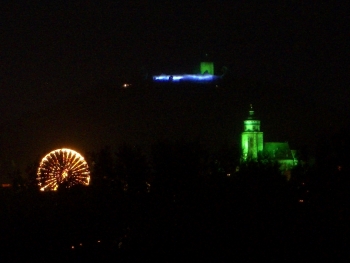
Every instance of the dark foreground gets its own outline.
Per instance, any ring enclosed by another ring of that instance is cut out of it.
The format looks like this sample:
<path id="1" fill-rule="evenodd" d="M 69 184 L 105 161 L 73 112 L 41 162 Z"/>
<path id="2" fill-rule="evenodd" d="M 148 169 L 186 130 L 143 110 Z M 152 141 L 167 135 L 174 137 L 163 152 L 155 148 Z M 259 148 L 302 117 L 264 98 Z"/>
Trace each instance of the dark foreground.
<path id="1" fill-rule="evenodd" d="M 43 193 L 29 190 L 16 192 L 10 189 L 2 189 L 0 207 L 1 230 L 0 239 L 2 261 L 9 262 L 45 260 L 58 262 L 87 260 L 91 262 L 117 260 L 124 262 L 144 261 L 153 259 L 159 262 L 182 262 L 191 258 L 197 262 L 229 262 L 236 259 L 240 262 L 271 260 L 293 261 L 297 260 L 310 261 L 320 260 L 335 261 L 346 258 L 349 241 L 349 200 L 346 182 L 329 182 L 309 188 L 304 185 L 292 186 L 288 184 L 268 187 L 253 183 L 224 179 L 216 184 L 206 185 L 198 185 L 175 194 L 163 189 L 147 193 L 129 193 L 101 187 L 78 188 L 54 193 Z"/>

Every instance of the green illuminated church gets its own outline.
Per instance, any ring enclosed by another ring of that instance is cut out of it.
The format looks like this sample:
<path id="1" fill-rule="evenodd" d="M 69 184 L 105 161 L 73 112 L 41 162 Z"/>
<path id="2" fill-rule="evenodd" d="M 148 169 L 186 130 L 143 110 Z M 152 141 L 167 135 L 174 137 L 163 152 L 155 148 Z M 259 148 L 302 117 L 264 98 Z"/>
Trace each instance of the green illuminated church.
<path id="1" fill-rule="evenodd" d="M 263 132 L 260 131 L 260 120 L 257 120 L 254 115 L 254 111 L 252 105 L 250 105 L 249 115 L 247 119 L 245 120 L 244 121 L 244 130 L 242 133 L 242 156 L 244 160 L 252 160 L 257 159 L 259 154 L 260 155 L 263 151 Z"/>
<path id="2" fill-rule="evenodd" d="M 264 142 L 263 133 L 260 129 L 260 121 L 256 117 L 252 105 L 250 105 L 249 113 L 248 117 L 244 122 L 244 128 L 241 137 L 242 157 L 243 161 L 251 161 L 257 160 L 260 158 L 266 158 L 272 160 L 278 161 L 281 165 L 281 170 L 287 171 L 297 164 L 297 160 L 295 154 L 296 151 L 290 149 L 288 142 Z"/>

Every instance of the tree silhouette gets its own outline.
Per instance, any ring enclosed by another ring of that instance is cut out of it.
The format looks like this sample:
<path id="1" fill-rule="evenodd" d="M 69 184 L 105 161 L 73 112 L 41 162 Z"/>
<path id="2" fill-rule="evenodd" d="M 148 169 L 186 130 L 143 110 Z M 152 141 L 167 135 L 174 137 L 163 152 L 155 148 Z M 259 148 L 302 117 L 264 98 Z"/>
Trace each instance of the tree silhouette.
<path id="1" fill-rule="evenodd" d="M 24 188 L 25 186 L 25 181 L 19 169 L 17 169 L 9 173 L 9 176 L 12 180 L 12 186 L 15 191 L 17 191 Z"/>
<path id="2" fill-rule="evenodd" d="M 38 169 L 40 161 L 40 157 L 37 157 L 36 160 L 29 164 L 27 166 L 25 170 L 26 178 L 26 186 L 31 190 L 35 190 L 35 191 L 39 189 L 38 187 L 37 174 Z"/>
<path id="3" fill-rule="evenodd" d="M 92 184 L 99 185 L 106 185 L 110 184 L 111 181 L 116 179 L 115 166 L 115 161 L 114 161 L 111 148 L 107 146 L 103 147 L 98 153 L 94 153 L 94 152 L 89 154 L 90 163 L 91 163 L 90 167 L 92 176 L 91 180 Z"/>
<path id="4" fill-rule="evenodd" d="M 196 188 L 203 183 L 205 177 L 206 169 L 207 157 L 200 143 L 196 142 L 170 142 L 164 141 L 153 146 L 152 157 L 154 173 L 155 173 L 155 187 L 159 194 L 171 199 L 178 198 L 182 199 L 186 196 L 192 195 L 196 192 Z"/>
<path id="5" fill-rule="evenodd" d="M 124 144 L 119 147 L 119 148 L 116 154 L 117 157 L 116 162 L 116 169 L 117 177 L 122 184 L 125 191 L 136 193 L 139 192 L 146 192 L 147 187 L 146 183 L 150 183 L 150 175 L 150 169 L 145 156 L 138 147 Z"/>

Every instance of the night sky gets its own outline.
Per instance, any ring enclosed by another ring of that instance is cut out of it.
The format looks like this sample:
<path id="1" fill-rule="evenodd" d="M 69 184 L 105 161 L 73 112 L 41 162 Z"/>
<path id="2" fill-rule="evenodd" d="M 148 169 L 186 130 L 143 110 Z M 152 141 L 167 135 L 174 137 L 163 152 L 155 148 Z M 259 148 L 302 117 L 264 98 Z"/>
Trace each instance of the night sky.
<path id="1" fill-rule="evenodd" d="M 349 109 L 349 25 L 348 4 L 338 3 L 325 4 L 314 1 L 281 3 L 285 1 L 165 1 L 86 1 L 36 1 L 30 4 L 25 1 L 11 1 L 1 5 L 0 22 L 0 77 L 1 145 L 2 168 L 9 159 L 20 164 L 31 161 L 56 147 L 71 146 L 85 151 L 109 143 L 106 138 L 116 137 L 116 141 L 156 140 L 178 132 L 174 127 L 187 127 L 196 122 L 202 130 L 207 129 L 206 138 L 221 137 L 222 141 L 236 141 L 246 110 L 243 105 L 255 104 L 268 140 L 289 140 L 299 145 L 307 144 L 316 135 L 322 136 L 348 125 Z M 228 67 L 233 80 L 228 88 L 214 92 L 205 88 L 188 93 L 173 89 L 165 94 L 158 90 L 145 91 L 135 85 L 127 91 L 120 88 L 122 81 L 130 81 L 143 73 L 189 72 L 203 57 L 207 53 L 217 65 Z M 185 128 L 180 133 L 185 137 L 187 132 Z M 201 130 L 193 136 L 202 136 Z"/>

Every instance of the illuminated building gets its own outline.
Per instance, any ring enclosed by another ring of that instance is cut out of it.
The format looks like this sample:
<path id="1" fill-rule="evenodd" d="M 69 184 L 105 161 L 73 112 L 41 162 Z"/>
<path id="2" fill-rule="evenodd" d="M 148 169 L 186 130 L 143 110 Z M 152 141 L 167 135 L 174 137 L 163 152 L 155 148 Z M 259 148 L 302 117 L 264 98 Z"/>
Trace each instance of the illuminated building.
<path id="1" fill-rule="evenodd" d="M 244 121 L 244 130 L 242 133 L 242 156 L 243 160 L 254 160 L 258 158 L 258 154 L 261 154 L 263 150 L 263 132 L 260 131 L 260 120 L 257 120 L 254 115 L 254 111 L 252 105 L 250 105 L 249 115 L 247 119 L 245 120 Z"/>
<path id="2" fill-rule="evenodd" d="M 200 65 L 200 73 L 203 74 L 207 74 L 214 75 L 214 63 L 212 62 L 201 62 Z"/>
<path id="3" fill-rule="evenodd" d="M 158 82 L 162 82 L 179 83 L 183 82 L 204 83 L 211 83 L 220 79 L 221 79 L 221 76 L 214 75 L 214 63 L 212 62 L 201 62 L 200 65 L 200 74 L 168 74 L 154 75 L 153 77 L 153 81 Z"/>
<path id="4" fill-rule="evenodd" d="M 296 157 L 296 150 L 291 150 L 289 146 L 288 142 L 265 142 L 264 145 L 264 155 L 273 160 L 277 160 L 281 165 L 280 169 L 286 171 L 284 170 L 289 170 L 294 166 L 296 165 L 298 161 Z"/>
<path id="5" fill-rule="evenodd" d="M 242 157 L 243 161 L 247 161 L 256 160 L 260 157 L 278 161 L 281 165 L 280 170 L 285 171 L 289 170 L 298 163 L 295 155 L 296 151 L 290 149 L 288 142 L 264 142 L 263 137 L 263 132 L 260 131 L 260 120 L 256 119 L 254 111 L 252 105 L 250 105 L 249 113 L 248 117 L 244 122 L 244 129 L 241 136 L 242 150 Z"/>

